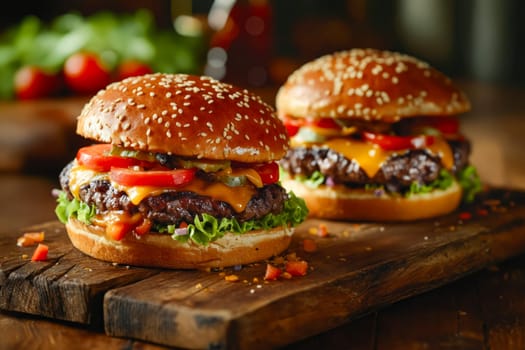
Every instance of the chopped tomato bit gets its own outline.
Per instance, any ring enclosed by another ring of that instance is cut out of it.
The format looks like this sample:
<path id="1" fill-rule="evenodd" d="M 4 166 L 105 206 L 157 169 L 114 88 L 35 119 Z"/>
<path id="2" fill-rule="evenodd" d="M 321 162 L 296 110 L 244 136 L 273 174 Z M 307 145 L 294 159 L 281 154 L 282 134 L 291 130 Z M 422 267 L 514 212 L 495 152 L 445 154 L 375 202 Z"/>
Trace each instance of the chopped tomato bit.
<path id="1" fill-rule="evenodd" d="M 110 223 L 106 228 L 106 234 L 110 237 L 115 240 L 120 240 L 124 237 L 126 233 L 130 231 L 132 226 L 130 224 L 121 222 L 113 222 L 115 223 Z"/>
<path id="2" fill-rule="evenodd" d="M 47 245 L 40 243 L 39 243 L 32 256 L 31 261 L 44 261 L 47 259 L 48 251 L 49 250 Z"/>
<path id="3" fill-rule="evenodd" d="M 462 220 L 468 220 L 472 218 L 472 214 L 469 212 L 462 212 L 459 214 L 459 218 Z"/>
<path id="4" fill-rule="evenodd" d="M 140 224 L 135 227 L 134 232 L 139 235 L 143 235 L 149 232 L 152 226 L 152 222 L 148 219 L 144 219 Z"/>
<path id="5" fill-rule="evenodd" d="M 327 237 L 328 235 L 328 229 L 326 225 L 321 223 L 318 228 L 317 235 L 320 237 Z"/>
<path id="6" fill-rule="evenodd" d="M 277 280 L 281 274 L 282 270 L 277 267 L 271 264 L 267 264 L 266 268 L 266 272 L 264 278 L 264 280 Z"/>
<path id="7" fill-rule="evenodd" d="M 480 209 L 477 211 L 478 215 L 483 216 L 487 216 L 488 214 L 488 210 L 486 209 Z"/>
<path id="8" fill-rule="evenodd" d="M 303 249 L 305 252 L 309 252 L 309 253 L 317 251 L 317 246 L 316 242 L 312 239 L 304 239 L 303 242 Z"/>
<path id="9" fill-rule="evenodd" d="M 45 236 L 44 232 L 27 232 L 17 239 L 17 245 L 21 247 L 24 247 L 31 246 L 44 241 Z"/>
<path id="10" fill-rule="evenodd" d="M 288 261 L 286 264 L 285 271 L 292 275 L 293 276 L 302 276 L 306 275 L 308 267 L 308 263 L 306 261 L 302 260 L 300 261 Z"/>

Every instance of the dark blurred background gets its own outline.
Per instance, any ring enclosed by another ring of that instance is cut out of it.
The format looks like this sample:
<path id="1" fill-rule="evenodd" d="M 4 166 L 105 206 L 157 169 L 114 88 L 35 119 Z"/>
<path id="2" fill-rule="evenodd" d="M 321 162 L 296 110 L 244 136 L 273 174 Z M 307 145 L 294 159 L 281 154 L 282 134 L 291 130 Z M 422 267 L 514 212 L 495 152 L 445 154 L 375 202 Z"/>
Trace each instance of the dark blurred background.
<path id="1" fill-rule="evenodd" d="M 339 50 L 368 47 L 401 51 L 423 59 L 450 76 L 463 82 L 480 82 L 509 87 L 525 87 L 525 27 L 522 23 L 525 13 L 525 2 L 518 0 L 303 0 L 299 1 L 273 0 L 119 0 L 59 1 L 26 0 L 10 2 L 10 8 L 0 12 L 0 33 L 7 33 L 30 16 L 35 16 L 42 24 L 51 23 L 59 16 L 73 13 L 87 18 L 107 10 L 114 17 L 136 14 L 139 9 L 147 9 L 155 25 L 153 34 L 145 38 L 147 44 L 154 44 L 160 53 L 152 57 L 149 62 L 157 71 L 200 73 L 254 90 L 271 104 L 278 86 L 284 82 L 288 75 L 302 64 L 319 56 Z M 54 98 L 37 100 L 33 103 L 18 103 L 14 97 L 0 102 L 0 169 L 19 170 L 34 173 L 47 172 L 54 177 L 68 159 L 73 157 L 77 145 L 87 141 L 75 136 L 75 116 L 90 95 L 80 96 L 68 92 Z M 106 45 L 102 52 L 121 52 L 127 46 L 96 35 L 90 38 L 91 47 Z M 137 36 L 128 22 L 117 38 L 129 40 Z M 40 55 L 35 45 L 26 41 L 24 48 L 31 56 Z M 165 37 L 159 41 L 161 33 L 194 39 L 173 41 Z M 481 101 L 475 101 L 476 108 L 490 108 L 489 96 Z M 11 84 L 11 79 L 3 72 L 1 83 Z M 0 47 L 0 58 L 6 58 L 6 50 Z M 37 63 L 43 61 L 36 57 L 31 57 Z M 108 24 L 102 21 L 97 29 Z M 135 49 L 134 54 L 141 56 Z"/>
<path id="2" fill-rule="evenodd" d="M 0 30 L 14 25 L 27 15 L 35 15 L 47 22 L 58 15 L 72 11 L 87 15 L 103 10 L 130 12 L 140 8 L 147 8 L 153 13 L 159 26 L 169 28 L 179 16 L 194 16 L 204 24 L 209 41 L 209 47 L 203 72 L 234 83 L 247 86 L 260 86 L 281 83 L 289 73 L 299 65 L 322 54 L 355 47 L 371 47 L 402 51 L 422 58 L 453 77 L 516 85 L 525 85 L 525 27 L 522 23 L 525 13 L 525 2 L 518 0 L 394 0 L 390 1 L 370 0 L 308 0 L 296 1 L 234 0 L 160 1 L 121 0 L 117 1 L 93 0 L 87 1 L 73 0 L 67 1 L 51 0 L 45 1 L 28 0 L 11 2 L 9 10 L 4 9 L 0 14 Z M 183 29 L 186 22 L 179 22 Z"/>

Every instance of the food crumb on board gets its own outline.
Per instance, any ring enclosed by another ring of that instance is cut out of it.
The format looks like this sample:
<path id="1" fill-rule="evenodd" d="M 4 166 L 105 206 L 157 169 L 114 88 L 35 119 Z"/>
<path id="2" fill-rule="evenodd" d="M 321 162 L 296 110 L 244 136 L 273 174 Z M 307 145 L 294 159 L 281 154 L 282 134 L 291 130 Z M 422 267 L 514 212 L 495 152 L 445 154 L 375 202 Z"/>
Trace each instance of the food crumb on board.
<path id="1" fill-rule="evenodd" d="M 311 239 L 308 238 L 303 240 L 303 250 L 308 253 L 312 253 L 316 251 L 317 251 L 317 243 L 312 239 Z"/>
<path id="2" fill-rule="evenodd" d="M 230 282 L 235 282 L 239 281 L 239 276 L 238 276 L 234 274 L 229 274 L 231 275 L 227 275 L 223 278 L 227 281 Z"/>
<path id="3" fill-rule="evenodd" d="M 320 237 L 328 237 L 329 235 L 328 228 L 325 223 L 321 223 L 316 226 L 310 227 L 308 231 L 310 233 L 308 234 L 314 235 Z"/>

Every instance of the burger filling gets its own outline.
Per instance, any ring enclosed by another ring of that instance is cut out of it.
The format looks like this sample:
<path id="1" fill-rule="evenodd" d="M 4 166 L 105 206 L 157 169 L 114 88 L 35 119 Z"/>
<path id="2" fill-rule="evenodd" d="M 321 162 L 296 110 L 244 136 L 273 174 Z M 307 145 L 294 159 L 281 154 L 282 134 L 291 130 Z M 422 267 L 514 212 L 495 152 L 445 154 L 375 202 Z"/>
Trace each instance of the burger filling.
<path id="1" fill-rule="evenodd" d="M 386 194 L 397 194 L 406 196 L 448 188 L 456 178 L 464 190 L 464 199 L 470 202 L 481 188 L 480 181 L 473 166 L 469 164 L 470 144 L 460 133 L 457 119 L 448 117 L 427 117 L 413 118 L 392 124 L 338 120 L 332 118 L 312 119 L 285 117 L 284 121 L 292 140 L 293 147 L 280 162 L 281 168 L 285 174 L 314 188 L 323 185 L 332 186 L 341 185 L 350 188 L 372 191 L 378 195 Z"/>
<path id="2" fill-rule="evenodd" d="M 292 193 L 287 193 L 278 183 L 279 173 L 277 163 L 257 164 L 233 164 L 228 161 L 198 160 L 184 159 L 168 155 L 122 149 L 108 145 L 95 145 L 79 150 L 76 159 L 65 167 L 60 175 L 61 191 L 58 201 L 57 215 L 64 223 L 72 216 L 87 224 L 101 226 L 111 238 L 119 240 L 129 233 L 140 235 L 151 232 L 171 234 L 175 239 L 182 241 L 191 240 L 200 244 L 206 244 L 221 237 L 227 232 L 242 233 L 253 230 L 295 225 L 303 221 L 307 213 L 305 203 Z"/>

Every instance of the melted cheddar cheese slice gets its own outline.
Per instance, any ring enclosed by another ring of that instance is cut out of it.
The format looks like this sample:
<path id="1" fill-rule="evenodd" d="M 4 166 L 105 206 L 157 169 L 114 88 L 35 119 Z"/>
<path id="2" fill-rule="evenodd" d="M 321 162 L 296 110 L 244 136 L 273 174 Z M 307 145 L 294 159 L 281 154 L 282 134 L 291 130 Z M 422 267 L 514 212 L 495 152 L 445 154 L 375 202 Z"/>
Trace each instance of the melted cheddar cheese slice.
<path id="1" fill-rule="evenodd" d="M 390 157 L 397 154 L 402 154 L 409 150 L 397 150 L 395 151 L 385 150 L 376 144 L 348 138 L 334 138 L 328 140 L 321 144 L 311 144 L 305 143 L 301 146 L 309 147 L 314 146 L 327 147 L 345 156 L 346 158 L 355 160 L 370 178 L 374 177 L 381 167 L 384 162 Z M 430 146 L 426 148 L 431 154 L 440 157 L 444 167 L 449 170 L 453 168 L 454 162 L 453 153 L 449 144 L 442 137 L 435 137 L 434 143 Z M 299 146 L 299 144 L 294 144 L 294 146 Z"/>

